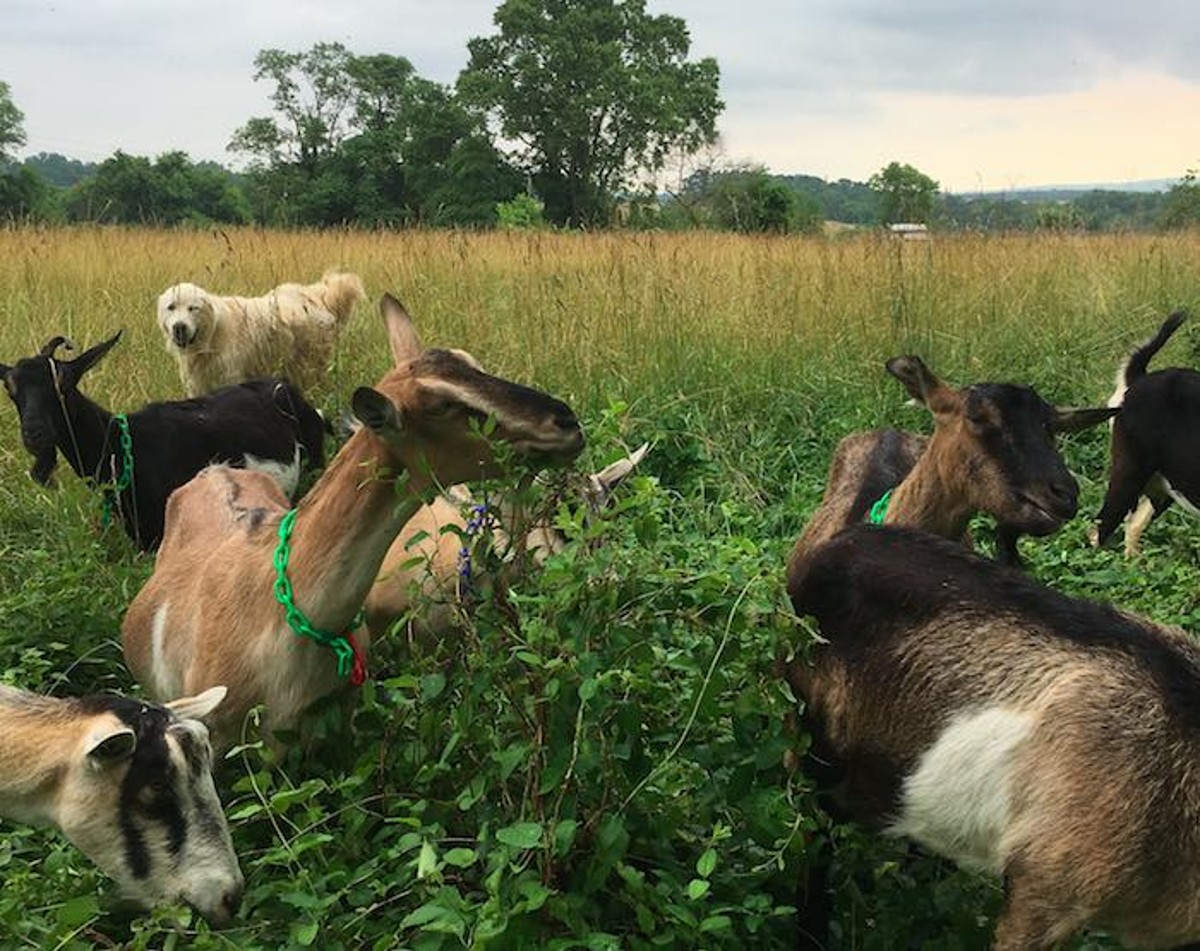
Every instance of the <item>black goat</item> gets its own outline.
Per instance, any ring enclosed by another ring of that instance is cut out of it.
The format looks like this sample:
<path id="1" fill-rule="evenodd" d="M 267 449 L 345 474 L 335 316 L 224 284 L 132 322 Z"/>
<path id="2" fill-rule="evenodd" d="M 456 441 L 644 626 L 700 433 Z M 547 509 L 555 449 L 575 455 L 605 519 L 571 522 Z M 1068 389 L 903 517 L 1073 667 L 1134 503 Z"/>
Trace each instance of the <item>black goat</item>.
<path id="1" fill-rule="evenodd" d="M 1155 336 L 1133 352 L 1121 369 L 1110 405 L 1121 406 L 1112 428 L 1112 467 L 1106 496 L 1097 521 L 1096 544 L 1103 544 L 1144 493 L 1150 498 L 1126 527 L 1126 555 L 1135 553 L 1140 535 L 1148 523 L 1177 500 L 1194 514 L 1200 510 L 1200 371 L 1183 368 L 1170 368 L 1147 373 L 1148 363 L 1187 317 L 1182 310 L 1168 317 Z"/>
<path id="2" fill-rule="evenodd" d="M 119 340 L 120 332 L 71 360 L 59 360 L 53 355 L 66 338 L 53 337 L 37 356 L 21 359 L 13 366 L 0 364 L 0 376 L 19 413 L 22 441 L 35 460 L 29 474 L 39 483 L 48 484 L 60 450 L 76 474 L 103 489 L 119 510 L 126 532 L 141 549 L 155 548 L 162 539 L 165 507 L 169 494 L 211 463 L 225 463 L 269 470 L 289 496 L 295 490 L 302 452 L 309 466 L 323 466 L 325 424 L 320 415 L 287 380 L 275 378 L 260 379 L 225 387 L 202 397 L 150 404 L 126 417 L 129 449 L 124 447 L 122 421 L 77 390 L 79 381 Z"/>

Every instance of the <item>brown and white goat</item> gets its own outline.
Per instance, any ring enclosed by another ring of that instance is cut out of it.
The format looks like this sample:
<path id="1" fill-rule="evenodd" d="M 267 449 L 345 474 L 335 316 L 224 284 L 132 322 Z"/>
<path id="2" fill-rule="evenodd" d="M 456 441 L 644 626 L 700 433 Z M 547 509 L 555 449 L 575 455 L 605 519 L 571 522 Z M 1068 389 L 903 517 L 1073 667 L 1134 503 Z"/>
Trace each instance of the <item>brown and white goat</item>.
<path id="1" fill-rule="evenodd" d="M 350 629 L 398 532 L 443 486 L 499 473 L 489 440 L 505 441 L 513 453 L 553 463 L 571 460 L 581 451 L 585 440 L 575 415 L 566 404 L 541 392 L 488 374 L 459 352 L 424 348 L 402 304 L 385 294 L 381 306 L 395 364 L 375 388 L 361 387 L 354 392 L 351 408 L 363 427 L 349 439 L 295 511 L 288 574 L 297 606 L 317 630 L 334 634 Z M 162 697 L 224 683 L 230 692 L 213 724 L 214 745 L 221 750 L 234 740 L 248 710 L 265 703 L 267 728 L 291 727 L 306 708 L 344 683 L 331 650 L 293 633 L 273 592 L 280 522 L 290 506 L 271 479 L 254 472 L 213 466 L 171 495 L 167 508 L 165 533 L 152 576 L 131 603 L 122 626 L 126 662 L 154 697 Z M 352 632 L 363 652 L 368 646 L 369 634 L 365 627 Z"/>
<path id="2" fill-rule="evenodd" d="M 816 618 L 822 640 L 788 665 L 787 676 L 814 737 L 809 764 L 824 804 L 833 817 L 909 838 L 963 866 L 1003 877 L 1005 902 L 993 939 L 995 951 L 1037 951 L 1056 947 L 1085 928 L 1102 928 L 1133 948 L 1169 948 L 1200 941 L 1200 646 L 1181 630 L 1161 626 L 1102 604 L 1068 597 L 943 539 L 904 529 L 857 524 L 823 545 L 789 576 L 789 593 L 798 615 Z M 809 941 L 822 948 L 826 932 L 818 914 L 805 924 Z M 808 898 L 818 913 L 824 899 L 818 866 Z"/>
<path id="3" fill-rule="evenodd" d="M 466 486 L 454 486 L 425 506 L 403 527 L 388 552 L 365 602 L 366 622 L 374 640 L 386 634 L 394 622 L 420 606 L 419 616 L 413 619 L 412 634 L 433 639 L 453 630 L 467 584 L 480 584 L 482 567 L 472 563 L 473 534 L 487 532 L 492 548 L 504 555 L 519 547 L 539 565 L 549 556 L 562 551 L 567 541 L 545 517 L 528 525 L 511 497 L 505 494 L 483 510 Z M 650 448 L 646 444 L 598 472 L 584 476 L 578 493 L 580 502 L 592 513 L 600 512 L 609 502 L 617 486 L 632 473 Z"/>
<path id="4" fill-rule="evenodd" d="M 1148 364 L 1187 317 L 1184 312 L 1176 312 L 1166 319 L 1155 336 L 1134 351 L 1118 372 L 1116 389 L 1108 405 L 1121 408 L 1113 422 L 1111 443 L 1112 461 L 1110 479 L 1102 509 L 1098 515 L 1094 543 L 1103 545 L 1138 501 L 1139 496 L 1144 496 L 1125 528 L 1125 554 L 1132 557 L 1148 524 L 1176 501 L 1192 514 L 1200 514 L 1200 372 L 1184 368 L 1171 368 L 1147 373 Z"/>
<path id="5" fill-rule="evenodd" d="M 1019 565 L 1016 541 L 1019 534 L 1046 535 L 1056 530 L 1077 512 L 1078 487 L 1056 448 L 1054 434 L 1095 425 L 1118 412 L 1112 408 L 1056 409 L 1028 386 L 980 382 L 957 390 L 940 381 L 915 355 L 888 359 L 886 369 L 933 414 L 935 429 L 930 437 L 889 429 L 854 434 L 842 440 L 835 449 L 823 498 L 794 547 L 790 561 L 794 565 L 846 526 L 865 519 L 875 503 L 891 492 L 883 522 L 914 527 L 955 540 L 966 540 L 970 516 L 981 510 L 998 520 L 997 559 Z"/>
<path id="6" fill-rule="evenodd" d="M 212 757 L 207 730 L 200 719 L 209 716 L 225 696 L 224 687 L 214 687 L 195 697 L 176 700 L 161 706 L 132 698 L 102 695 L 71 699 L 51 698 L 0 685 L 0 815 L 21 823 L 53 825 L 119 885 L 126 896 L 144 907 L 183 900 L 215 924 L 228 923 L 239 905 L 243 880 L 211 774 Z"/>

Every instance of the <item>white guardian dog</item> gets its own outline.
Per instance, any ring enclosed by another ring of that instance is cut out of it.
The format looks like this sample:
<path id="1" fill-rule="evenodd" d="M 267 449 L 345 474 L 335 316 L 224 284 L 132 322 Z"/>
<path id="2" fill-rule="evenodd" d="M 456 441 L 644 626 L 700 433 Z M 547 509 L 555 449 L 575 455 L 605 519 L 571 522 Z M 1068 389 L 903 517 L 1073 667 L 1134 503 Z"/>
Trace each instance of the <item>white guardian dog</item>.
<path id="1" fill-rule="evenodd" d="M 158 320 L 168 350 L 179 360 L 180 374 L 188 396 L 198 396 L 225 385 L 260 376 L 284 375 L 306 392 L 326 372 L 336 340 L 365 292 L 361 279 L 356 274 L 329 272 L 316 285 L 282 284 L 261 297 L 219 296 L 191 283 L 175 284 L 160 295 L 157 306 Z"/>

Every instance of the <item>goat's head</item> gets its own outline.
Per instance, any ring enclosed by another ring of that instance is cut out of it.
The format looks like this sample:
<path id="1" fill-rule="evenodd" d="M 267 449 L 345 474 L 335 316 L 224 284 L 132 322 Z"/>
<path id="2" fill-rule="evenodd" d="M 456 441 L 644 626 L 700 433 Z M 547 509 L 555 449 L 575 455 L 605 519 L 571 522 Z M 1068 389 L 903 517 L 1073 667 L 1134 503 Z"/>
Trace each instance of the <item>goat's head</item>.
<path id="1" fill-rule="evenodd" d="M 215 709 L 227 693 L 225 687 L 213 687 L 201 694 L 161 706 L 144 701 L 112 696 L 85 697 L 78 702 L 85 718 L 78 748 L 64 768 L 58 806 L 58 822 L 65 835 L 120 886 L 125 896 L 145 907 L 183 899 L 214 924 L 225 924 L 236 912 L 244 882 L 212 777 L 212 756 L 207 729 L 200 720 Z"/>
<path id="2" fill-rule="evenodd" d="M 182 352 L 188 349 L 203 348 L 215 327 L 216 313 L 208 293 L 202 287 L 189 283 L 180 283 L 169 288 L 159 296 L 157 304 L 157 316 L 168 350 Z"/>
<path id="3" fill-rule="evenodd" d="M 36 482 L 47 484 L 57 461 L 56 447 L 69 444 L 72 437 L 66 411 L 67 402 L 75 391 L 82 376 L 102 358 L 118 341 L 121 335 L 119 330 L 115 335 L 71 360 L 60 360 L 55 355 L 60 346 L 72 347 L 65 337 L 57 336 L 46 343 L 38 355 L 18 360 L 14 366 L 0 364 L 0 379 L 18 411 L 23 444 L 35 460 L 29 472 Z"/>
<path id="4" fill-rule="evenodd" d="M 461 351 L 423 348 L 407 312 L 397 299 L 385 294 L 381 306 L 395 365 L 376 388 L 360 387 L 352 396 L 353 415 L 397 456 L 414 481 L 446 485 L 499 474 L 492 441 L 503 441 L 517 454 L 545 464 L 563 464 L 572 461 L 584 447 L 584 436 L 574 412 L 564 403 L 544 393 L 486 373 L 471 356 Z"/>
<path id="5" fill-rule="evenodd" d="M 1066 409 L 1053 407 L 1026 385 L 981 383 L 955 390 L 938 379 L 917 356 L 900 356 L 887 361 L 886 369 L 904 385 L 910 394 L 933 413 L 936 429 L 928 451 L 936 454 L 946 481 L 963 491 L 974 509 L 986 511 L 1003 524 L 1025 534 L 1044 535 L 1056 530 L 1078 510 L 1078 486 L 1059 453 L 1054 437 L 1057 432 L 1078 430 L 1100 423 L 1117 412 L 1111 408 Z"/>

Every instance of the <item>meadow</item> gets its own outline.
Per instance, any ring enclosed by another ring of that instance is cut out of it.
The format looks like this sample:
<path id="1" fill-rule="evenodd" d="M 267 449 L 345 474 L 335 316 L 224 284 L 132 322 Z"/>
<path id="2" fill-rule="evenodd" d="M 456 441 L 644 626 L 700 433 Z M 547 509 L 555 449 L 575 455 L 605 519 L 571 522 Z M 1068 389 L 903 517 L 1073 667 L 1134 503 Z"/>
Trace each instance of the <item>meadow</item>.
<path id="1" fill-rule="evenodd" d="M 86 379 L 83 390 L 114 411 L 184 394 L 153 317 L 158 292 L 182 279 L 225 293 L 256 293 L 336 267 L 359 272 L 370 294 L 346 332 L 324 385 L 309 396 L 333 417 L 390 363 L 375 305 L 385 290 L 405 301 L 427 344 L 467 348 L 496 373 L 549 390 L 576 408 L 590 438 L 580 466 L 592 471 L 645 441 L 653 449 L 605 517 L 589 520 L 565 504 L 552 513 L 574 544 L 476 609 L 460 638 L 410 645 L 400 633 L 379 646 L 352 726 L 322 710 L 313 750 L 276 759 L 252 735 L 220 766 L 219 782 L 248 884 L 242 915 L 234 927 L 215 933 L 184 907 L 131 916 L 114 903 L 102 876 L 58 835 L 5 823 L 0 838 L 0 945 L 6 948 L 611 949 L 793 947 L 795 884 L 821 825 L 809 787 L 784 761 L 805 743 L 786 723 L 794 705 L 773 672 L 775 657 L 808 643 L 782 589 L 784 557 L 820 497 L 831 449 L 844 434 L 885 424 L 929 431 L 929 418 L 882 369 L 887 356 L 915 352 L 949 382 L 1026 382 L 1057 404 L 1104 404 L 1119 361 L 1177 307 L 1200 313 L 1200 234 L 963 236 L 905 243 L 867 234 L 838 239 L 641 234 L 199 231 L 0 229 L 0 363 L 32 354 L 57 333 L 84 348 L 124 328 L 122 342 Z M 118 531 L 99 528 L 100 501 L 61 463 L 53 489 L 33 484 L 11 404 L 0 405 L 0 681 L 55 694 L 137 689 L 122 662 L 117 634 L 123 610 L 153 567 Z M 1200 530 L 1176 509 L 1151 525 L 1136 561 L 1085 542 L 1107 479 L 1107 434 L 1103 427 L 1062 441 L 1081 488 L 1081 513 L 1053 538 L 1024 540 L 1021 552 L 1037 578 L 1073 594 L 1106 599 L 1200 633 Z M 1000 888 L 931 860 L 901 863 L 902 847 L 840 830 L 840 924 L 846 949 L 986 949 Z M 1200 328 L 1186 323 L 1154 366 L 1200 364 Z M 974 534 L 986 550 L 992 526 L 980 519 Z M 1080 947 L 1115 947 L 1097 936 Z"/>

